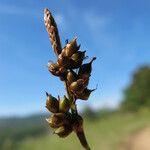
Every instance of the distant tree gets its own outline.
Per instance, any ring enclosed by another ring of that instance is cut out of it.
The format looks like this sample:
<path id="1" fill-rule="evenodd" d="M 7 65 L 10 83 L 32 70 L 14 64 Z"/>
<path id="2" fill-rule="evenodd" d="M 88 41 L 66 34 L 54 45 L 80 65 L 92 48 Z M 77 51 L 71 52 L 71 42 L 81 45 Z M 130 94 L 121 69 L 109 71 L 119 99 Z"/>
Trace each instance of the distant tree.
<path id="1" fill-rule="evenodd" d="M 132 81 L 129 87 L 127 87 L 124 93 L 124 99 L 121 105 L 121 108 L 124 110 L 131 111 L 135 111 L 139 109 L 141 107 L 145 106 L 150 107 L 150 66 L 145 66 L 141 67 L 134 73 Z"/>

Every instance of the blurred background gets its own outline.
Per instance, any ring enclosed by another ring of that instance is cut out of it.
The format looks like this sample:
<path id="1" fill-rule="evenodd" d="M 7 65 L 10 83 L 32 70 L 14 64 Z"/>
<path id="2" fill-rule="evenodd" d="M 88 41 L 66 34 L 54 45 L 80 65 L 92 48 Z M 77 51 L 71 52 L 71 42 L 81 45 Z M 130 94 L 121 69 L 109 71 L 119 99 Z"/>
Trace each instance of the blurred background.
<path id="1" fill-rule="evenodd" d="M 48 150 L 56 150 L 60 149 L 65 150 L 73 149 L 83 150 L 80 144 L 74 133 L 64 139 L 60 139 L 55 135 L 53 135 L 51 130 L 45 120 L 49 115 L 45 107 L 46 96 L 45 91 L 51 93 L 55 96 L 59 95 L 62 97 L 65 93 L 63 85 L 58 79 L 50 74 L 47 69 L 47 62 L 50 60 L 56 61 L 44 24 L 43 17 L 43 11 L 45 7 L 49 8 L 53 15 L 57 23 L 62 44 L 64 47 L 66 38 L 70 40 L 77 36 L 78 43 L 81 43 L 81 49 L 86 50 L 89 57 L 85 62 L 89 62 L 94 55 L 98 58 L 93 64 L 93 69 L 89 88 L 94 88 L 98 85 L 97 90 L 93 92 L 88 101 L 84 101 L 78 100 L 77 104 L 80 113 L 84 116 L 86 135 L 92 150 L 149 150 L 150 146 L 149 142 L 150 136 L 150 41 L 150 22 L 149 18 L 150 10 L 150 1 L 146 0 L 105 0 L 73 1 L 67 0 L 63 1 L 55 0 L 32 0 L 28 1 L 22 0 L 0 0 L 0 101 L 0 150 L 39 150 L 43 149 Z"/>

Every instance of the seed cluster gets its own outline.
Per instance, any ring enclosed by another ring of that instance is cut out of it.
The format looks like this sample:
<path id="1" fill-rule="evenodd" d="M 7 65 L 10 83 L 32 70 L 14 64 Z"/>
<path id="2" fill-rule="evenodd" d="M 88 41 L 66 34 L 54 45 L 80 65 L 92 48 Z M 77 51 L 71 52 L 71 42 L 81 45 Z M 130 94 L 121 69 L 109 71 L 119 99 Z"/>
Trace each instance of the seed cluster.
<path id="1" fill-rule="evenodd" d="M 51 118 L 46 119 L 50 126 L 50 127 L 55 129 L 54 132 L 56 134 L 61 137 L 65 137 L 71 133 L 72 131 L 72 117 L 70 112 L 69 111 L 71 104 L 65 95 L 61 101 L 59 97 L 57 98 L 59 99 L 57 99 L 51 95 L 47 93 L 46 92 L 47 98 L 46 103 L 46 107 L 49 111 L 53 113 L 50 117 Z"/>
<path id="2" fill-rule="evenodd" d="M 60 137 L 64 137 L 71 133 L 74 127 L 75 121 L 74 116 L 69 112 L 72 105 L 77 99 L 86 100 L 88 99 L 92 91 L 96 90 L 95 89 L 91 90 L 87 88 L 91 74 L 92 68 L 92 63 L 96 58 L 94 57 L 89 63 L 83 64 L 83 60 L 85 59 L 85 51 L 79 51 L 80 46 L 77 45 L 76 38 L 72 39 L 69 43 L 68 42 L 62 51 L 58 56 L 58 59 L 56 63 L 48 63 L 48 69 L 53 75 L 57 76 L 63 81 L 66 83 L 67 87 L 70 97 L 64 96 L 60 101 L 60 97 L 56 98 L 51 95 L 47 93 L 46 96 L 47 94 L 46 108 L 54 114 L 48 119 L 47 120 L 50 126 L 51 127 L 55 129 L 54 133 L 58 134 Z"/>
<path id="3" fill-rule="evenodd" d="M 92 64 L 96 57 L 93 57 L 93 58 L 89 63 L 83 64 L 84 59 L 88 57 L 85 56 L 86 51 L 80 51 L 80 45 L 77 44 L 77 38 L 75 38 L 69 42 L 67 40 L 66 44 L 62 50 L 61 45 L 57 27 L 54 19 L 48 9 L 44 9 L 44 20 L 45 24 L 52 46 L 57 57 L 57 61 L 53 64 L 50 60 L 48 63 L 48 69 L 51 74 L 60 78 L 60 80 L 64 82 L 65 83 L 65 87 L 68 95 L 63 97 L 61 100 L 59 96 L 56 98 L 46 92 L 47 97 L 46 104 L 46 108 L 53 114 L 47 120 L 48 124 L 49 122 L 50 127 L 54 129 L 54 133 L 58 135 L 60 137 L 65 137 L 69 135 L 72 131 L 76 131 L 75 132 L 79 138 L 81 143 L 83 146 L 88 148 L 88 145 L 85 138 L 83 130 L 83 121 L 82 117 L 78 115 L 76 105 L 76 101 L 77 99 L 86 100 L 88 99 L 92 91 L 96 90 L 94 89 L 88 89 L 89 80 L 91 75 L 92 68 Z"/>

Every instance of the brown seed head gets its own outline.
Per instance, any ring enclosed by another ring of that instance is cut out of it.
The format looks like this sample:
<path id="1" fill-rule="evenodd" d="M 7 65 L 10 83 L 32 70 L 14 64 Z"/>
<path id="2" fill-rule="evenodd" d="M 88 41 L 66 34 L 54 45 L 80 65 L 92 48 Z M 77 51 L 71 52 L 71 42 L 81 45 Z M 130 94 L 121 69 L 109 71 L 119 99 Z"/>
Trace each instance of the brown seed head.
<path id="1" fill-rule="evenodd" d="M 60 40 L 58 31 L 56 23 L 50 11 L 46 8 L 45 10 L 44 8 L 44 22 L 49 36 L 50 40 L 51 43 L 53 48 L 56 55 L 57 56 L 61 53 L 62 49 Z"/>

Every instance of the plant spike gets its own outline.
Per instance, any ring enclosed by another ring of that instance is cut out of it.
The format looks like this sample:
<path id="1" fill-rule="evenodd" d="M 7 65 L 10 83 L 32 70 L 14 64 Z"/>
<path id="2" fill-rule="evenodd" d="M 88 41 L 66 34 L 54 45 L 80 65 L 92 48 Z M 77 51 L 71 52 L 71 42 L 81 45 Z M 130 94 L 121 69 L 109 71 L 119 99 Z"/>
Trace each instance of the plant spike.
<path id="1" fill-rule="evenodd" d="M 62 49 L 60 40 L 59 35 L 59 34 L 56 23 L 52 15 L 48 9 L 46 7 L 44 10 L 44 22 L 49 36 L 50 40 L 51 43 L 55 53 L 58 58 L 58 55 L 61 53 Z"/>
<path id="2" fill-rule="evenodd" d="M 63 138 L 69 135 L 73 131 L 75 132 L 81 144 L 85 150 L 91 150 L 86 139 L 83 126 L 83 121 L 82 117 L 78 115 L 77 107 L 76 103 L 77 99 L 86 100 L 88 99 L 90 95 L 95 89 L 92 90 L 88 89 L 89 79 L 91 75 L 92 67 L 92 63 L 96 58 L 95 56 L 89 63 L 85 64 L 83 64 L 84 59 L 88 57 L 86 56 L 85 58 L 85 55 L 86 51 L 79 51 L 80 47 L 81 46 L 77 44 L 77 40 L 76 36 L 73 40 L 70 41 L 66 40 L 66 44 L 63 49 L 62 49 L 57 27 L 56 23 L 52 15 L 48 9 L 46 8 L 44 11 L 44 21 L 52 46 L 57 57 L 57 62 L 53 63 L 54 62 L 49 62 L 48 65 L 48 69 L 51 74 L 60 78 L 61 81 L 64 81 L 67 94 L 67 96 L 63 95 L 65 96 L 61 99 L 58 95 L 58 99 L 57 99 L 51 95 L 50 95 L 46 92 L 47 99 L 46 104 L 46 108 L 53 114 L 45 121 L 47 121 L 50 127 L 54 129 L 54 134 L 57 134 L 58 136 Z"/>

